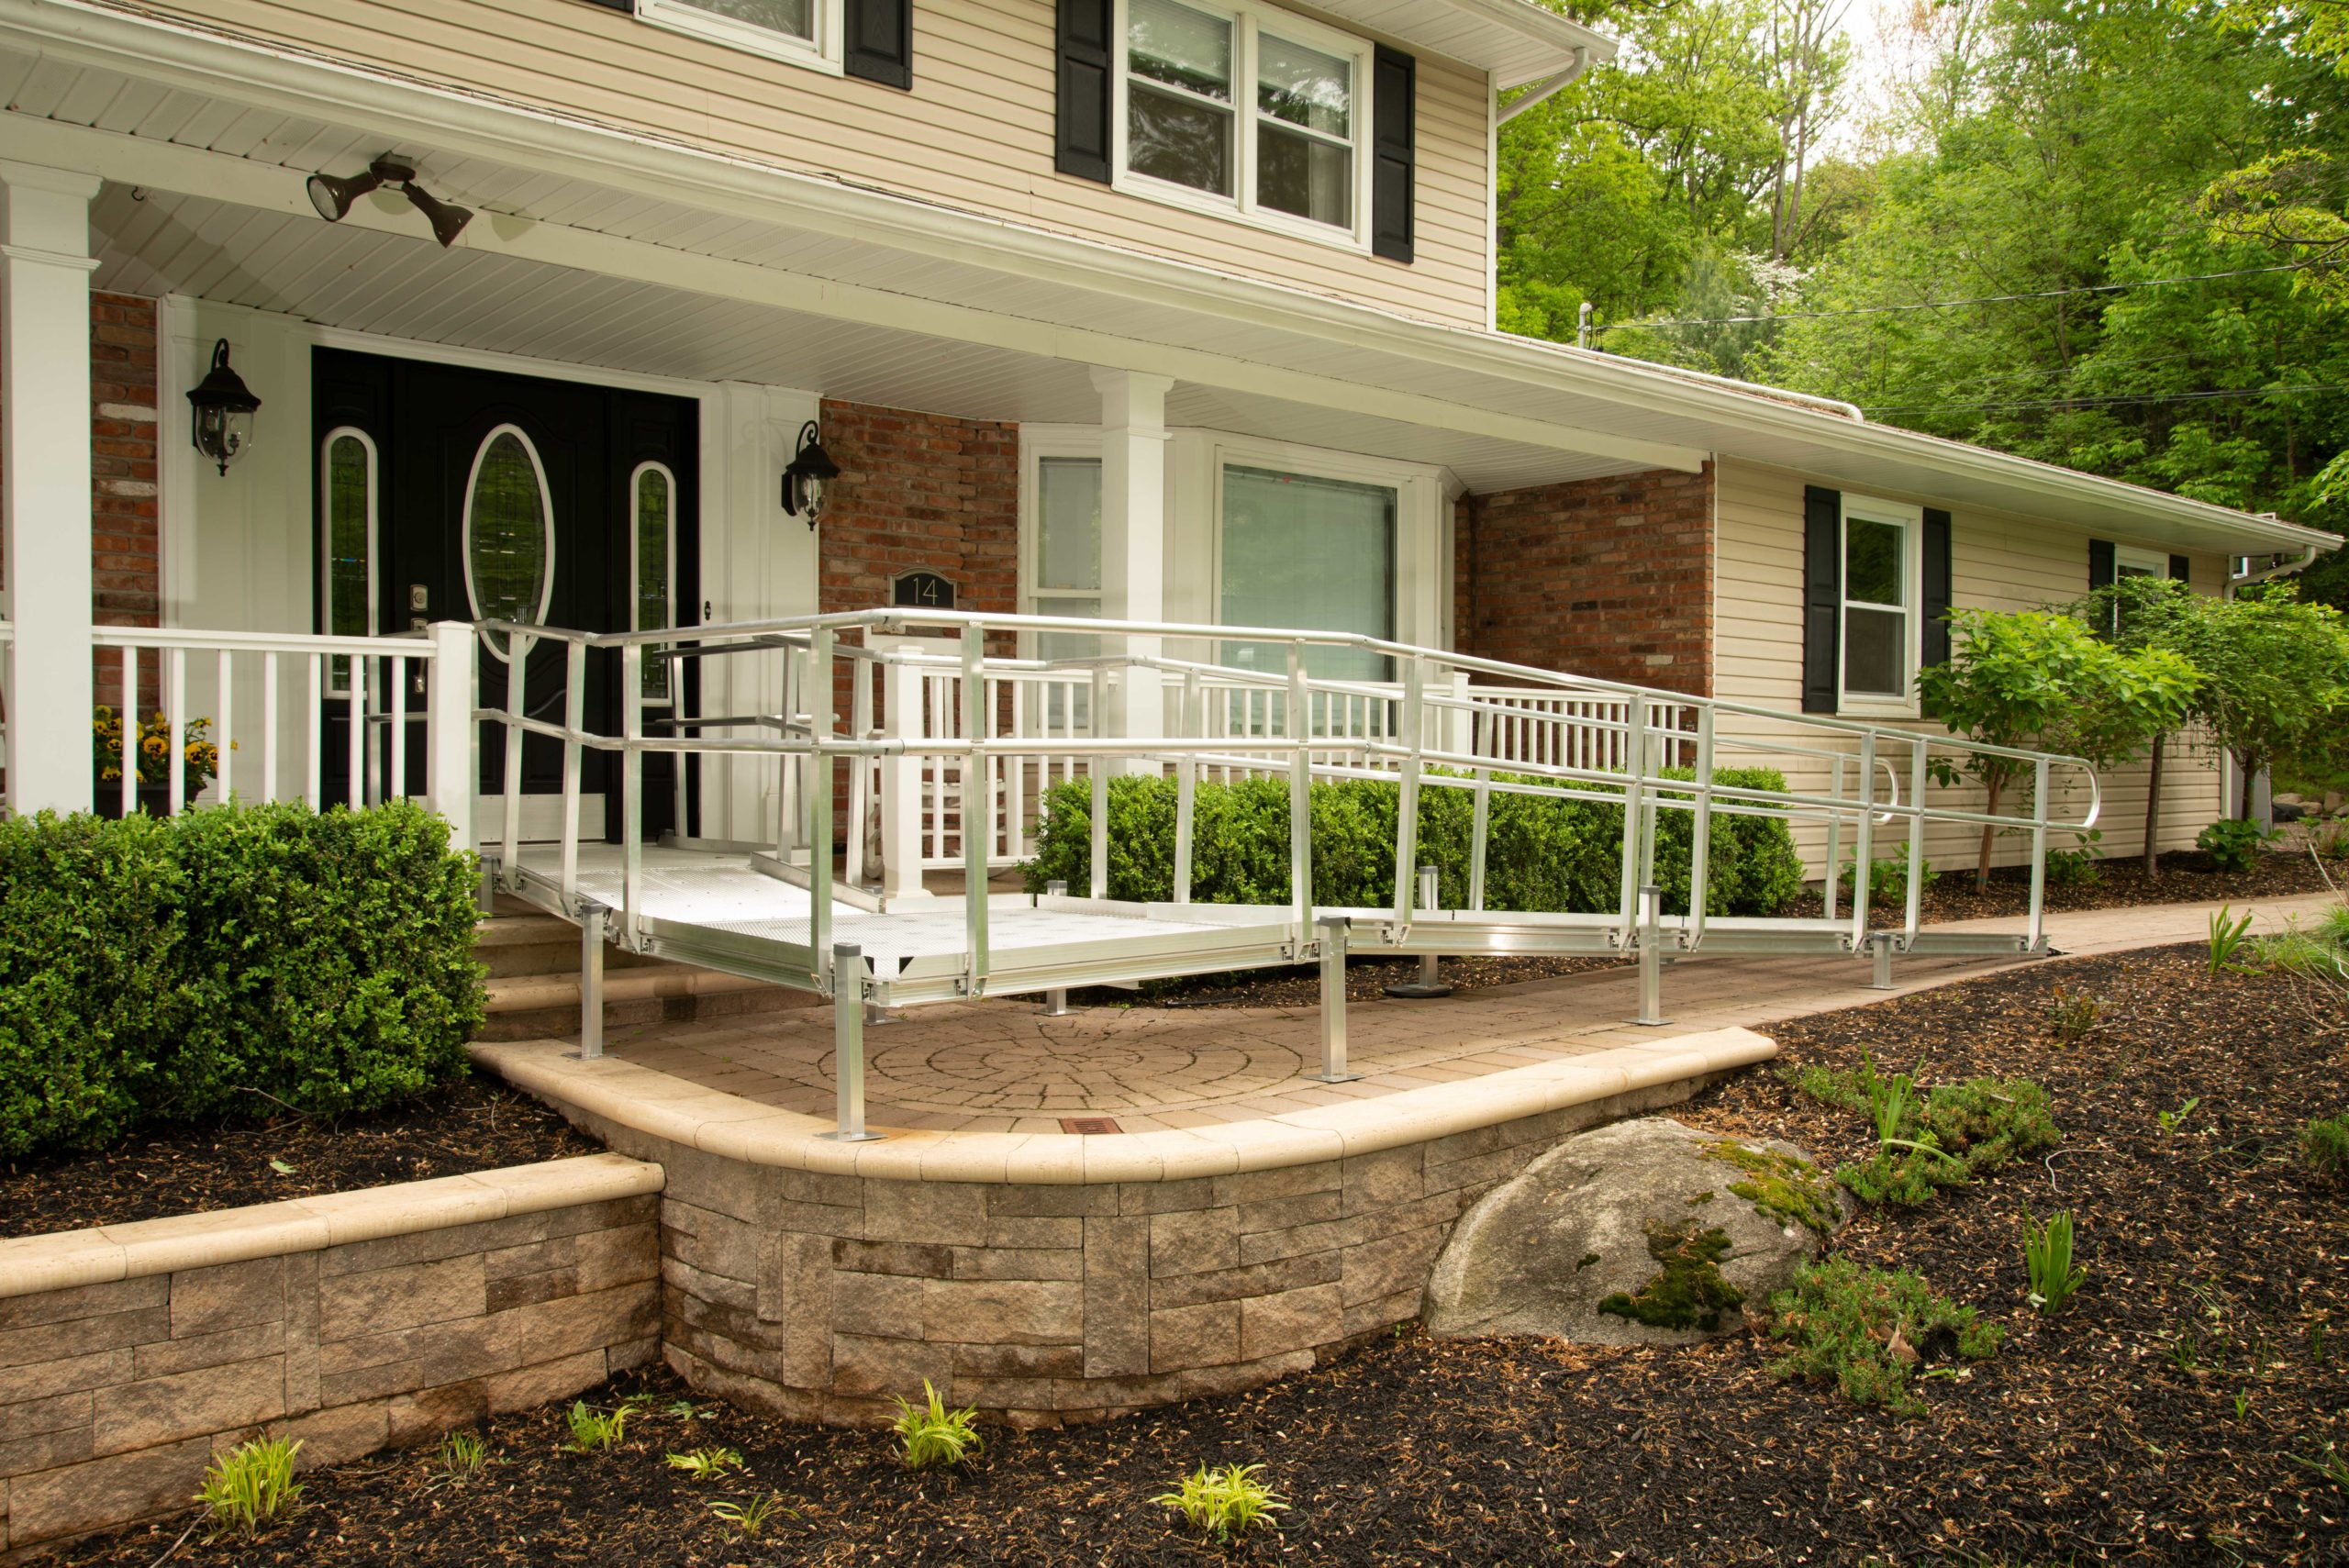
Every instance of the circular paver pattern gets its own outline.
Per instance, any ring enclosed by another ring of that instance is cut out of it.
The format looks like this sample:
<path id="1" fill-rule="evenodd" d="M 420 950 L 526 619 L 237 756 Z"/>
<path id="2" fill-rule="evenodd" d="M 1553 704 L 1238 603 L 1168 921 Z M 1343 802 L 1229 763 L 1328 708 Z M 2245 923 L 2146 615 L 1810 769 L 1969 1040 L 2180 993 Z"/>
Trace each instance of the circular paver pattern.
<path id="1" fill-rule="evenodd" d="M 1038 1019 L 1027 1028 L 945 1041 L 929 1035 L 889 1043 L 885 1027 L 867 1033 L 869 1095 L 903 1108 L 948 1112 L 1084 1113 L 1108 1101 L 1140 1109 L 1171 1109 L 1221 1102 L 1270 1092 L 1292 1082 L 1307 1065 L 1292 1048 L 1269 1041 L 1248 1042 L 1224 1029 L 1165 1028 L 1153 1019 L 1110 1031 Z"/>

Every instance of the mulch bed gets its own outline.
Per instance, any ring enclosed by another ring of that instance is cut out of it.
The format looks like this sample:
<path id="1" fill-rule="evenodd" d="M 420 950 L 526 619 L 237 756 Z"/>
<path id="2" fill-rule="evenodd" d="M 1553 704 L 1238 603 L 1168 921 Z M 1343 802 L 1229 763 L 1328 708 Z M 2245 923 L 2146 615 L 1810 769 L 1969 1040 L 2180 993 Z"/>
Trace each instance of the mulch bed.
<path id="1" fill-rule="evenodd" d="M 552 1109 L 493 1080 L 468 1077 L 408 1105 L 328 1121 L 284 1111 L 248 1122 L 158 1127 L 133 1134 L 104 1151 L 0 1163 L 0 1237 L 18 1237 L 257 1204 L 600 1152 L 602 1145 L 573 1129 Z"/>
<path id="2" fill-rule="evenodd" d="M 2306 1117 L 2348 1108 L 2349 1017 L 2337 997 L 2286 975 L 2210 975 L 2199 947 L 2046 963 L 1778 1028 L 1787 1064 L 1877 1062 L 1937 1081 L 1987 1073 L 2037 1078 L 2066 1134 L 2059 1151 L 1916 1209 L 1865 1213 L 1837 1244 L 1863 1262 L 1910 1269 L 2009 1329 L 2004 1350 L 1962 1380 L 1921 1384 L 1928 1414 L 1904 1421 L 1771 1373 L 1769 1348 L 1747 1337 L 1682 1351 L 1612 1350 L 1535 1340 L 1438 1343 L 1407 1331 L 1272 1388 L 1061 1432 L 988 1431 L 989 1448 L 958 1474 L 904 1474 L 882 1433 L 815 1431 L 706 1404 L 700 1420 L 648 1412 L 618 1453 L 559 1455 L 557 1410 L 499 1418 L 487 1433 L 498 1462 L 480 1479 L 449 1482 L 428 1451 L 389 1455 L 312 1475 L 302 1512 L 248 1549 L 184 1545 L 181 1563 L 354 1565 L 396 1560 L 418 1565 L 884 1563 L 1192 1564 L 1219 1562 L 1334 1563 L 2309 1563 L 2349 1562 L 2349 1495 L 2299 1463 L 2349 1431 L 2349 1192 L 2323 1185 L 2299 1159 L 2294 1133 Z M 1223 1552 L 1197 1542 L 1148 1500 L 1182 1471 L 1258 1461 L 1291 1505 L 1285 1528 Z M 1861 1118 L 1806 1101 L 1769 1071 L 1720 1084 L 1681 1114 L 1716 1129 L 1792 1137 L 1830 1161 L 1864 1151 Z M 2076 1212 L 2087 1286 L 2062 1316 L 2043 1320 L 2027 1308 L 2018 1237 L 2026 1214 Z M 151 1568 L 185 1520 L 88 1545 L 59 1560 L 80 1568 Z M 796 1513 L 756 1543 L 736 1538 L 706 1505 L 772 1490 Z M 740 1448 L 751 1476 L 732 1483 L 690 1483 L 665 1469 L 663 1451 L 714 1443 Z M 2058 990 L 2106 998 L 2105 1024 L 2080 1043 L 2057 1045 L 2048 1021 Z M 674 1398 L 674 1380 L 659 1373 L 600 1394 L 647 1388 Z M 2198 1099 L 2175 1133 L 2158 1122 Z"/>

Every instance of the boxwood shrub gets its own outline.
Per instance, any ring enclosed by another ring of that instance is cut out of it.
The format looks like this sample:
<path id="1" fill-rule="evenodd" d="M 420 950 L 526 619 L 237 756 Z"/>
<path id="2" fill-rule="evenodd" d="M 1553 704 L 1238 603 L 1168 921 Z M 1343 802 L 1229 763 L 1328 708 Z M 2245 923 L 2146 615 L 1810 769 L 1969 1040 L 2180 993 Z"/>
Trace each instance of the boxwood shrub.
<path id="1" fill-rule="evenodd" d="M 0 820 L 0 1157 L 97 1146 L 142 1123 L 292 1109 L 318 1117 L 378 1108 L 465 1072 L 464 1044 L 483 1021 L 482 970 L 473 958 L 473 859 L 450 848 L 445 822 L 421 808 L 403 802 L 368 810 L 314 813 L 300 806 L 219 806 L 164 818 L 40 816 Z"/>
<path id="2" fill-rule="evenodd" d="M 1486 909 L 1525 912 L 1601 912 L 1617 909 L 1623 808 L 1608 803 L 1494 791 L 1491 796 L 1486 863 Z M 1289 897 L 1289 789 L 1286 778 L 1263 777 L 1196 787 L 1192 895 L 1198 902 L 1281 904 Z M 1324 907 L 1386 906 L 1392 901 L 1398 785 L 1385 781 L 1339 780 L 1311 785 L 1313 902 Z M 1710 826 L 1708 911 L 1715 915 L 1772 915 L 1782 911 L 1802 889 L 1802 867 L 1786 822 L 1774 817 L 1715 814 Z M 1108 895 L 1121 900 L 1163 901 L 1172 899 L 1176 785 L 1171 778 L 1142 775 L 1111 779 Z M 1061 879 L 1080 892 L 1089 885 L 1091 786 L 1078 779 L 1054 786 L 1046 795 L 1036 858 L 1022 869 L 1030 892 Z M 1420 793 L 1418 859 L 1439 868 L 1440 902 L 1449 909 L 1466 906 L 1474 797 L 1465 788 L 1427 784 Z M 1667 912 L 1687 911 L 1693 817 L 1684 809 L 1658 812 L 1656 877 Z M 1770 769 L 1718 769 L 1721 785 L 1783 792 L 1784 775 Z"/>

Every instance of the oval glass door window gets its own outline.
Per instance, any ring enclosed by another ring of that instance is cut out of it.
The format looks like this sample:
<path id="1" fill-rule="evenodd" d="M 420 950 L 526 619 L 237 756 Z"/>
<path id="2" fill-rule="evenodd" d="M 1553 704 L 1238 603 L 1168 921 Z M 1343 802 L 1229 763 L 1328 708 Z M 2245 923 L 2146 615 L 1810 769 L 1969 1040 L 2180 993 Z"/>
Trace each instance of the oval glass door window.
<path id="1" fill-rule="evenodd" d="M 538 624 L 544 620 L 551 584 L 554 545 L 553 521 L 543 465 L 534 446 L 518 428 L 507 423 L 492 430 L 476 453 L 468 481 L 464 510 L 464 558 L 468 596 L 474 617 Z M 486 645 L 500 658 L 507 657 L 507 636 L 499 632 L 484 632 Z"/>

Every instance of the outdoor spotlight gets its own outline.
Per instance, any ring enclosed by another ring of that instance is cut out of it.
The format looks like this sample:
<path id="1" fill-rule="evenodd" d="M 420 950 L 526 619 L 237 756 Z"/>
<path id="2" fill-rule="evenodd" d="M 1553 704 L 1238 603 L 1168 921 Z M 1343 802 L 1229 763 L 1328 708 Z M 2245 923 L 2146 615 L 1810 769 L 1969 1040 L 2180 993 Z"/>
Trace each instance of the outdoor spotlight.
<path id="1" fill-rule="evenodd" d="M 229 346 L 224 338 L 216 343 L 209 372 L 198 385 L 186 394 L 192 406 L 192 444 L 208 459 L 216 462 L 222 476 L 251 442 L 255 415 L 261 403 L 229 365 Z"/>
<path id="2" fill-rule="evenodd" d="M 313 174 L 305 185 L 315 209 L 327 221 L 335 222 L 345 217 L 359 198 L 379 188 L 392 185 L 402 190 L 410 204 L 428 217 L 436 238 L 444 249 L 451 246 L 473 216 L 469 210 L 440 202 L 417 185 L 415 167 L 388 154 L 376 158 L 364 173 L 344 177 Z"/>
<path id="3" fill-rule="evenodd" d="M 816 528 L 828 483 L 842 472 L 819 442 L 818 422 L 807 420 L 799 433 L 796 455 L 782 473 L 782 504 L 787 515 L 805 516 L 811 531 Z"/>

